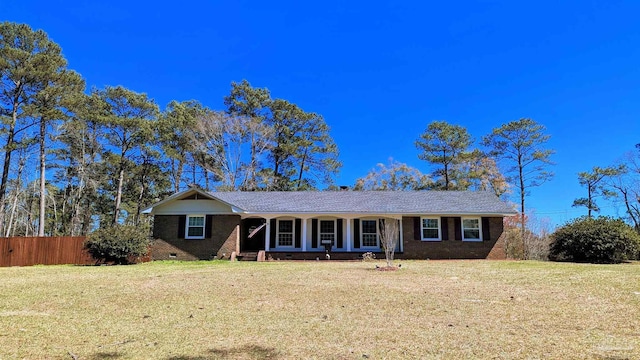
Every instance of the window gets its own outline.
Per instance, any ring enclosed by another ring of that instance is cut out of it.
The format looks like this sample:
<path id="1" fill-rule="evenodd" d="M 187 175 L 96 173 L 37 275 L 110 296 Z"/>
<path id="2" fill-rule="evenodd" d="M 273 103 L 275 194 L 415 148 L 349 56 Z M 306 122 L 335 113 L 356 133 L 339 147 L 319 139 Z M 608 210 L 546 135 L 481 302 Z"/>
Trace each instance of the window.
<path id="1" fill-rule="evenodd" d="M 462 225 L 463 241 L 482 241 L 481 237 L 480 218 L 462 218 Z"/>
<path id="2" fill-rule="evenodd" d="M 422 217 L 421 220 L 421 229 L 422 235 L 421 239 L 424 241 L 440 241 L 440 218 L 432 218 Z"/>
<path id="3" fill-rule="evenodd" d="M 378 231 L 377 220 L 362 220 L 361 225 L 362 247 L 379 247 L 378 238 Z"/>
<path id="4" fill-rule="evenodd" d="M 334 244 L 336 236 L 335 233 L 335 220 L 320 220 L 320 244 L 324 244 L 329 241 Z"/>
<path id="5" fill-rule="evenodd" d="M 277 229 L 278 231 L 277 238 L 279 247 L 293 247 L 294 245 L 293 241 L 294 233 L 294 224 L 293 220 L 278 220 L 278 225 Z"/>
<path id="6" fill-rule="evenodd" d="M 201 215 L 188 215 L 187 218 L 186 230 L 186 234 L 185 239 L 204 239 L 205 235 L 205 216 Z"/>

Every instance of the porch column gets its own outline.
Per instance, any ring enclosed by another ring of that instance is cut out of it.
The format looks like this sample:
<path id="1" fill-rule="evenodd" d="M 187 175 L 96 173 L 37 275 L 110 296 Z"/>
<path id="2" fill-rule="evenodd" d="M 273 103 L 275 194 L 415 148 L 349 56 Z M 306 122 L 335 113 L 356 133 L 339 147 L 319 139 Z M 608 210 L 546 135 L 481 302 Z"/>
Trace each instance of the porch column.
<path id="1" fill-rule="evenodd" d="M 400 244 L 399 248 L 400 252 L 403 252 L 403 220 L 401 216 L 399 220 L 399 229 L 400 227 L 399 236 L 399 240 Z"/>
<path id="2" fill-rule="evenodd" d="M 302 234 L 301 238 L 302 244 L 302 249 L 301 249 L 304 253 L 307 249 L 307 220 L 309 219 L 304 218 L 300 221 L 302 221 L 302 230 L 301 228 Z"/>
<path id="3" fill-rule="evenodd" d="M 270 246 L 270 232 L 271 234 L 270 227 L 270 219 L 268 218 L 266 218 L 266 226 L 265 231 L 266 229 L 265 238 L 265 251 L 269 251 L 270 249 L 269 244 Z"/>
<path id="4" fill-rule="evenodd" d="M 235 226 L 236 239 L 235 250 L 236 254 L 239 254 L 240 252 L 240 224 L 239 224 Z"/>
<path id="5" fill-rule="evenodd" d="M 352 235 L 353 233 L 351 229 L 352 219 L 346 219 L 346 235 L 347 233 L 346 240 L 346 250 L 347 252 L 351 252 L 352 248 Z"/>

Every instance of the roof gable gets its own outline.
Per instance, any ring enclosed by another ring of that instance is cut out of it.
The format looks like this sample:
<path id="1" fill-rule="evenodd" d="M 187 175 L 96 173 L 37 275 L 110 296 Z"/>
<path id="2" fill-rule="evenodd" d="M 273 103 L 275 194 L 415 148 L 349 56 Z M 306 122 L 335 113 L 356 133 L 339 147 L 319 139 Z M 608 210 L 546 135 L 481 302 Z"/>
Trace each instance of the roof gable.
<path id="1" fill-rule="evenodd" d="M 182 214 L 195 214 L 199 213 L 206 214 L 213 214 L 217 213 L 224 214 L 241 212 L 242 210 L 231 204 L 214 196 L 214 195 L 197 188 L 190 188 L 190 189 L 177 193 L 143 210 L 142 213 L 147 214 L 169 215 Z"/>

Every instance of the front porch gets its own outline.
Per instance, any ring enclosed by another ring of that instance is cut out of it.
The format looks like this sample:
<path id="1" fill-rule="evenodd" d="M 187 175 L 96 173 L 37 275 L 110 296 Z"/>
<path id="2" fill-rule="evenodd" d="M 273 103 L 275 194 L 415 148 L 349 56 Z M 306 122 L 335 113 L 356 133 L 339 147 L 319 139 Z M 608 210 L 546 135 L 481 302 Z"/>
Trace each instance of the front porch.
<path id="1" fill-rule="evenodd" d="M 291 260 L 314 261 L 332 260 L 351 261 L 359 261 L 363 260 L 363 254 L 366 252 L 358 252 L 354 251 L 350 252 L 329 252 L 329 258 L 326 257 L 327 253 L 325 251 L 319 252 L 314 251 L 300 252 L 277 252 L 271 251 L 265 253 L 265 260 Z M 384 252 L 372 252 L 377 260 L 386 258 Z"/>
<path id="2" fill-rule="evenodd" d="M 331 254 L 331 258 L 358 259 L 364 252 L 383 253 L 380 235 L 380 220 L 392 218 L 402 222 L 402 217 L 378 214 L 346 217 L 335 215 L 319 215 L 303 217 L 283 214 L 279 216 L 265 217 L 246 217 L 242 219 L 240 246 L 240 252 L 244 252 L 264 250 L 272 258 L 309 260 L 324 259 L 327 251 Z M 403 252 L 403 235 L 402 226 L 399 226 L 399 240 L 396 248 L 397 252 Z M 298 254 L 305 253 L 304 257 Z"/>
<path id="3" fill-rule="evenodd" d="M 287 260 L 310 261 L 324 261 L 329 260 L 352 261 L 362 261 L 366 253 L 354 252 L 328 252 L 324 251 L 320 252 L 315 251 L 297 252 L 277 252 L 273 251 L 267 252 L 262 250 L 255 252 L 241 252 L 235 255 L 235 259 L 239 261 L 273 261 Z M 384 252 L 371 252 L 374 259 L 384 259 L 385 255 Z"/>

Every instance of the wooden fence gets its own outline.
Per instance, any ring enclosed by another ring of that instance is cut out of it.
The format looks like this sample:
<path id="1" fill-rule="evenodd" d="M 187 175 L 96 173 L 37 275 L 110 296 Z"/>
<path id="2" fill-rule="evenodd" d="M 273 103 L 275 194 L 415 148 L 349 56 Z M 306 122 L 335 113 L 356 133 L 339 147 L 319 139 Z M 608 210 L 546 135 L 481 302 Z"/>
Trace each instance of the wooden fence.
<path id="1" fill-rule="evenodd" d="M 84 265 L 95 264 L 96 262 L 84 248 L 85 237 L 11 237 L 7 238 L 0 238 L 0 267 L 37 265 L 72 264 Z"/>

